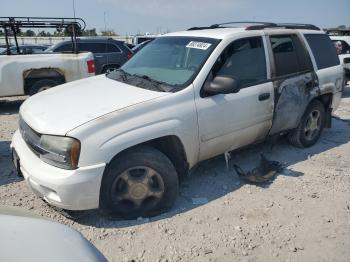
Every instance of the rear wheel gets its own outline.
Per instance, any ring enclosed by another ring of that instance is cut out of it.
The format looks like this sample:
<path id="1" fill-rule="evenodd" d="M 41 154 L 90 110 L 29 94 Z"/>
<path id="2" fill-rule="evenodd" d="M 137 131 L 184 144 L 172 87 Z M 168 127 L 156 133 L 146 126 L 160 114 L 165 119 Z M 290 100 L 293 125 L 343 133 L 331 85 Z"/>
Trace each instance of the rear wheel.
<path id="1" fill-rule="evenodd" d="M 298 147 L 304 148 L 309 147 L 315 144 L 318 140 L 322 133 L 324 127 L 325 117 L 325 109 L 323 104 L 320 101 L 316 100 L 311 102 L 307 108 L 300 122 L 298 127 L 288 135 L 288 139 L 291 144 Z"/>
<path id="2" fill-rule="evenodd" d="M 178 177 L 175 168 L 168 158 L 161 152 L 151 147 L 143 146 L 129 151 L 113 159 L 106 169 L 102 182 L 100 194 L 100 209 L 105 213 L 115 216 L 120 216 L 126 218 L 135 218 L 141 216 L 150 216 L 157 215 L 171 208 L 177 196 L 178 188 Z"/>
<path id="3" fill-rule="evenodd" d="M 29 93 L 29 95 L 33 95 L 40 92 L 44 91 L 60 84 L 59 82 L 52 79 L 41 79 L 37 81 L 31 86 Z"/>

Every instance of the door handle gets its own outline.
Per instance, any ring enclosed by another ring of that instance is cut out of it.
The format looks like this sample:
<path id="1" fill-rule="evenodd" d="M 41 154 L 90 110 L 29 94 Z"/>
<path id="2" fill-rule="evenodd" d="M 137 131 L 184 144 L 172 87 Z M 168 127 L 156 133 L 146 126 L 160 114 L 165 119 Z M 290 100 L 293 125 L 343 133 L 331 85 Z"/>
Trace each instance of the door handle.
<path id="1" fill-rule="evenodd" d="M 261 94 L 260 94 L 258 98 L 259 98 L 259 102 L 260 101 L 266 100 L 270 98 L 270 93 L 263 93 Z"/>
<path id="2" fill-rule="evenodd" d="M 96 58 L 102 58 L 104 56 L 100 55 L 96 55 Z"/>

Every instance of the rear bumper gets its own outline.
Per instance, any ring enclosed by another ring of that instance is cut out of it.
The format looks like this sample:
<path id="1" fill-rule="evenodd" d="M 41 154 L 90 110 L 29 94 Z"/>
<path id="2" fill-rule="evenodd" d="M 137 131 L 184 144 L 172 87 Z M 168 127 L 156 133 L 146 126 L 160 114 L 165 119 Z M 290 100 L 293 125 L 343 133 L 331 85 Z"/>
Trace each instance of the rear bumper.
<path id="1" fill-rule="evenodd" d="M 94 166 L 81 167 L 75 170 L 66 170 L 49 165 L 38 158 L 28 147 L 17 129 L 12 140 L 11 148 L 15 149 L 20 160 L 20 169 L 28 185 L 36 195 L 45 199 L 48 203 L 61 208 L 71 210 L 85 210 L 98 208 L 99 204 L 99 196 L 102 177 L 105 168 L 105 164 L 94 165 Z"/>

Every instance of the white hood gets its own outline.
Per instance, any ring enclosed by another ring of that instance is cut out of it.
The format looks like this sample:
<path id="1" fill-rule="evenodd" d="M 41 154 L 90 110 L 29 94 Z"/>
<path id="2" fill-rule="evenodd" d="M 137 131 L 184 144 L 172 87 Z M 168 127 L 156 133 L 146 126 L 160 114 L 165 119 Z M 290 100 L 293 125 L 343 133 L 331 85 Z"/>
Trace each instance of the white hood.
<path id="1" fill-rule="evenodd" d="M 39 133 L 59 135 L 64 135 L 69 131 L 87 122 L 106 114 L 137 104 L 166 95 L 169 93 L 152 91 L 125 84 L 108 78 L 104 75 L 102 75 L 68 83 L 51 89 L 35 95 L 26 100 L 20 108 L 20 113 L 26 123 Z"/>

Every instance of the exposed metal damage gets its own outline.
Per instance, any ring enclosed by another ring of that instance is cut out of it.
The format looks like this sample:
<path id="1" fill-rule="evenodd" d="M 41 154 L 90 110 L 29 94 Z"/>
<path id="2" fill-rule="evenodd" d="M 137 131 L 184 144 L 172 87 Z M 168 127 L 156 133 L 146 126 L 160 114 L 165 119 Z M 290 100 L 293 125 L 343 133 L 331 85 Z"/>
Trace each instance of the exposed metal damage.
<path id="1" fill-rule="evenodd" d="M 310 72 L 305 74 L 290 78 L 274 82 L 275 88 L 275 107 L 273 121 L 272 126 L 270 130 L 269 135 L 273 135 L 285 130 L 289 130 L 295 128 L 298 124 L 306 108 L 310 101 L 319 95 L 320 93 L 319 87 L 317 83 L 317 77 L 314 72 Z"/>

